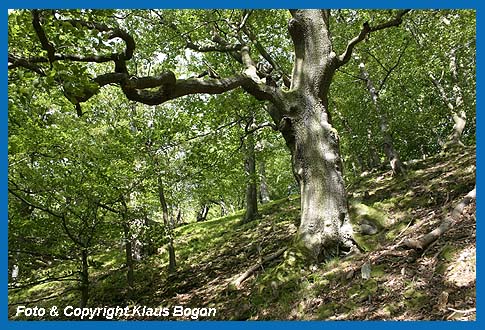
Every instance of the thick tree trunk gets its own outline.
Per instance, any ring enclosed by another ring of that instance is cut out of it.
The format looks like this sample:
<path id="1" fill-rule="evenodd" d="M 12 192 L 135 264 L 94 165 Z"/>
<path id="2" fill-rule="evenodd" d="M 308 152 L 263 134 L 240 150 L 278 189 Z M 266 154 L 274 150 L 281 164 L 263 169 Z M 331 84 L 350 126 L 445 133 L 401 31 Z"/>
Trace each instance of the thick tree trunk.
<path id="1" fill-rule="evenodd" d="M 260 186 L 260 199 L 262 204 L 264 204 L 270 201 L 269 190 L 267 185 L 266 176 L 266 166 L 265 161 L 261 161 L 259 164 L 259 168 Z"/>
<path id="2" fill-rule="evenodd" d="M 289 31 L 294 44 L 295 56 L 290 91 L 282 96 L 282 102 L 267 109 L 282 133 L 291 152 L 294 175 L 300 186 L 301 198 L 301 220 L 298 235 L 298 240 L 314 261 L 338 255 L 341 249 L 348 250 L 354 249 L 353 232 L 349 217 L 345 187 L 342 175 L 342 165 L 339 150 L 338 134 L 332 126 L 328 109 L 328 93 L 333 75 L 339 64 L 339 60 L 332 48 L 329 26 L 329 10 L 298 10 L 290 12 L 293 17 L 289 23 Z"/>
<path id="3" fill-rule="evenodd" d="M 374 106 L 380 122 L 380 129 L 383 140 L 383 148 L 387 158 L 390 164 L 393 174 L 397 176 L 405 174 L 404 166 L 401 161 L 398 152 L 395 150 L 389 127 L 387 115 L 385 113 L 380 107 L 378 96 L 378 93 L 371 79 L 369 74 L 365 68 L 364 63 L 360 63 L 360 67 L 362 79 L 366 82 L 366 86 L 371 97 L 372 102 Z"/>
<path id="4" fill-rule="evenodd" d="M 175 273 L 176 269 L 176 258 L 174 245 L 173 240 L 173 224 L 169 217 L 168 207 L 166 201 L 164 193 L 163 184 L 161 177 L 158 177 L 158 184 L 159 200 L 162 207 L 162 211 L 163 219 L 166 230 L 169 240 L 168 244 L 169 258 L 169 273 L 171 274 Z"/>
<path id="5" fill-rule="evenodd" d="M 83 308 L 87 306 L 87 304 L 89 297 L 89 273 L 88 256 L 88 252 L 87 248 L 82 248 L 81 251 L 81 272 L 80 277 L 81 281 L 80 282 L 81 296 L 80 307 Z"/>
<path id="6" fill-rule="evenodd" d="M 318 100 L 307 95 L 305 99 L 314 101 L 300 104 L 305 107 L 301 111 L 302 115 L 291 120 L 291 134 L 285 133 L 287 142 L 291 146 L 294 174 L 300 186 L 301 198 L 301 221 L 299 231 L 299 237 L 304 246 L 316 261 L 338 255 L 341 249 L 348 251 L 354 247 L 352 227 L 350 223 L 346 193 L 342 173 L 342 165 L 339 150 L 338 134 L 328 121 L 324 105 Z"/>
<path id="7" fill-rule="evenodd" d="M 245 150 L 245 172 L 247 180 L 246 193 L 246 211 L 242 222 L 245 223 L 255 220 L 259 217 L 258 211 L 257 200 L 257 187 L 255 149 L 254 137 L 250 134 L 246 137 Z"/>

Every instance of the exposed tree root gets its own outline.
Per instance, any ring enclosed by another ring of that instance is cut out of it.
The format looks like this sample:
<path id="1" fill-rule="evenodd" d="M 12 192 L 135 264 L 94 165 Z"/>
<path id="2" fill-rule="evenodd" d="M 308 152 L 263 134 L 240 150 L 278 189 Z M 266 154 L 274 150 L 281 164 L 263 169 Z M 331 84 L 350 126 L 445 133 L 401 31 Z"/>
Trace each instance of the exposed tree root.
<path id="1" fill-rule="evenodd" d="M 231 285 L 238 289 L 242 286 L 240 285 L 255 272 L 263 267 L 263 265 L 279 257 L 285 252 L 287 248 L 285 247 L 269 255 L 264 258 L 259 262 L 256 264 L 252 266 L 245 272 L 241 275 L 237 277 L 234 281 L 231 282 Z"/>
<path id="2" fill-rule="evenodd" d="M 456 205 L 451 214 L 445 218 L 439 226 L 427 234 L 422 237 L 418 239 L 408 239 L 403 242 L 403 245 L 409 248 L 421 251 L 425 250 L 429 245 L 435 241 L 451 227 L 457 220 L 462 213 L 465 207 L 471 203 L 472 201 L 476 199 L 476 186 L 473 190 L 468 193 L 458 205 Z"/>

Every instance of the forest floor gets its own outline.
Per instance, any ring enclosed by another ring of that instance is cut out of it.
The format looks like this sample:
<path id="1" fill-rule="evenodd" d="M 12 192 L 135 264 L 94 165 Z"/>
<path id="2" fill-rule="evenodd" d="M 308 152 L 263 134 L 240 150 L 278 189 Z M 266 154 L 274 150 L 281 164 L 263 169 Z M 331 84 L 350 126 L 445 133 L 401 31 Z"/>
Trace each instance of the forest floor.
<path id="1" fill-rule="evenodd" d="M 205 319 L 234 320 L 476 320 L 476 228 L 475 203 L 470 204 L 447 232 L 423 251 L 407 250 L 402 243 L 409 238 L 418 238 L 436 228 L 451 211 L 475 185 L 475 149 L 435 156 L 410 165 L 406 177 L 393 178 L 390 172 L 370 173 L 348 187 L 352 218 L 357 233 L 361 222 L 371 223 L 379 229 L 375 235 L 357 235 L 356 240 L 365 252 L 343 258 L 335 258 L 319 264 L 306 263 L 292 244 L 297 229 L 300 209 L 299 196 L 292 196 L 260 206 L 261 219 L 240 225 L 241 211 L 226 217 L 186 225 L 176 229 L 175 245 L 178 264 L 176 273 L 169 275 L 167 271 L 167 253 L 162 251 L 137 265 L 135 295 L 128 301 L 126 296 L 124 271 L 106 271 L 112 266 L 104 265 L 96 276 L 104 278 L 96 283 L 89 302 L 91 306 L 142 305 L 153 307 L 183 306 L 217 308 L 217 316 Z M 263 263 L 240 285 L 234 285 L 235 279 L 283 247 L 289 247 L 279 257 Z M 66 304 L 66 301 L 52 301 L 48 304 Z M 13 295 L 8 302 L 16 300 Z"/>

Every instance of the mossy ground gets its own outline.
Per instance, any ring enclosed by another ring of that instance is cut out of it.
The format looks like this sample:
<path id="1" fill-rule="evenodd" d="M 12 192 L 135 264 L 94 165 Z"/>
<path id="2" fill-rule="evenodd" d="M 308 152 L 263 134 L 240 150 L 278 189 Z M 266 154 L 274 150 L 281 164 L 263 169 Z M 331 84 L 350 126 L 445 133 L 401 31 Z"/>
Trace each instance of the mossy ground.
<path id="1" fill-rule="evenodd" d="M 349 188 L 352 217 L 356 230 L 361 220 L 371 221 L 379 229 L 375 235 L 356 235 L 357 240 L 366 253 L 345 258 L 338 258 L 319 264 L 308 264 L 291 245 L 297 229 L 300 210 L 299 195 L 271 202 L 260 207 L 261 219 L 241 226 L 242 211 L 228 216 L 177 228 L 175 242 L 178 266 L 175 275 L 167 272 L 168 259 L 167 252 L 152 256 L 137 264 L 135 272 L 136 285 L 133 294 L 128 298 L 122 252 L 117 249 L 95 257 L 97 266 L 91 269 L 90 307 L 144 305 L 155 307 L 182 305 L 189 307 L 217 307 L 216 319 L 238 320 L 287 319 L 364 320 L 436 320 L 475 319 L 476 254 L 475 249 L 475 204 L 470 205 L 451 229 L 430 247 L 420 253 L 402 248 L 401 242 L 407 238 L 416 238 L 434 229 L 459 201 L 475 184 L 475 149 L 444 155 L 439 155 L 414 164 L 403 178 L 393 178 L 389 172 L 376 173 L 363 177 Z M 71 282 L 57 282 L 9 292 L 9 316 L 15 315 L 16 304 L 26 301 L 33 301 L 57 294 L 56 298 L 38 301 L 33 304 L 41 307 L 77 305 L 80 297 Z M 237 289 L 229 285 L 233 280 L 267 255 L 278 250 L 283 246 L 289 247 L 281 257 L 264 265 Z M 370 266 L 370 278 L 363 279 L 362 267 L 365 263 Z M 60 274 L 61 268 L 51 271 Z"/>

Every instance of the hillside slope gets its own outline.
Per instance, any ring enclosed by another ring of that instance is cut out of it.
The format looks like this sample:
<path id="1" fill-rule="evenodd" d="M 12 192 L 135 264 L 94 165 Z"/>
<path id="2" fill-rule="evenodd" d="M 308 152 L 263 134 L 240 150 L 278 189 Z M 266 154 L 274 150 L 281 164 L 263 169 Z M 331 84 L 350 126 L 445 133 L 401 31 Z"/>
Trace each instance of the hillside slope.
<path id="1" fill-rule="evenodd" d="M 278 319 L 373 320 L 475 320 L 476 253 L 475 248 L 475 203 L 467 206 L 461 216 L 445 234 L 423 251 L 417 251 L 404 248 L 402 242 L 409 238 L 417 238 L 437 227 L 453 208 L 475 185 L 475 149 L 462 152 L 436 156 L 411 165 L 405 178 L 392 178 L 388 172 L 369 174 L 348 188 L 352 218 L 357 232 L 363 224 L 373 225 L 378 231 L 373 235 L 357 235 L 356 240 L 365 252 L 344 258 L 336 258 L 320 264 L 306 264 L 291 244 L 297 230 L 299 215 L 299 196 L 290 196 L 285 199 L 271 202 L 261 207 L 262 219 L 244 225 L 240 225 L 241 212 L 222 218 L 186 225 L 177 229 L 175 243 L 178 262 L 178 272 L 172 275 L 167 274 L 167 255 L 164 251 L 137 265 L 135 295 L 127 301 L 124 285 L 124 272 L 99 273 L 103 280 L 96 283 L 90 301 L 91 306 L 144 305 L 153 307 L 183 305 L 187 307 L 217 308 L 217 315 L 211 319 L 245 320 Z M 254 271 L 239 285 L 234 285 L 234 281 L 252 267 Z M 18 293 L 9 297 L 9 303 L 26 296 Z M 67 304 L 65 296 L 63 301 L 51 301 L 47 304 Z M 278 252 L 278 256 L 263 262 L 267 256 Z M 283 253 L 281 247 L 288 247 Z"/>

